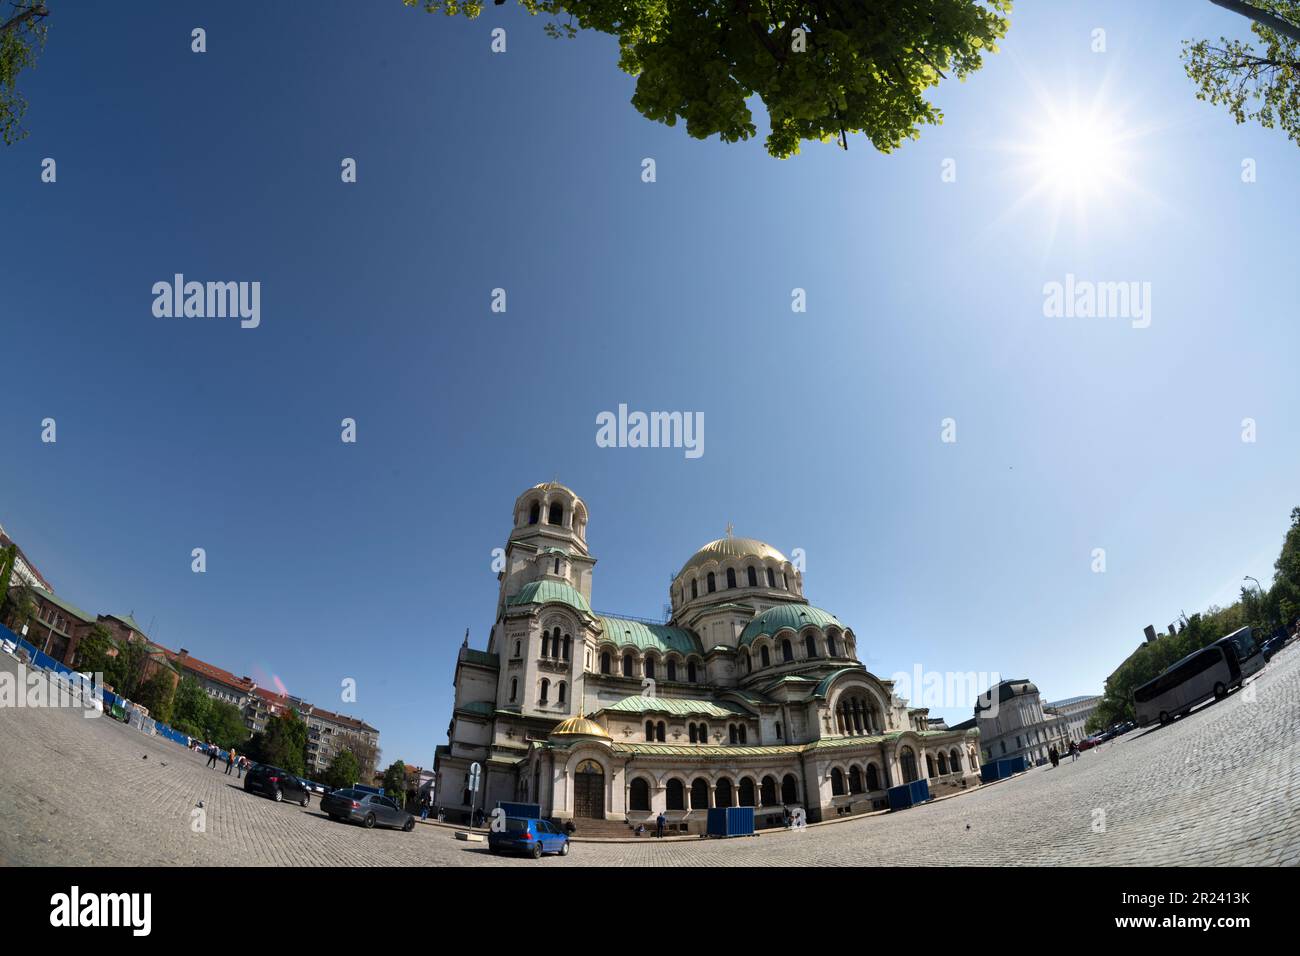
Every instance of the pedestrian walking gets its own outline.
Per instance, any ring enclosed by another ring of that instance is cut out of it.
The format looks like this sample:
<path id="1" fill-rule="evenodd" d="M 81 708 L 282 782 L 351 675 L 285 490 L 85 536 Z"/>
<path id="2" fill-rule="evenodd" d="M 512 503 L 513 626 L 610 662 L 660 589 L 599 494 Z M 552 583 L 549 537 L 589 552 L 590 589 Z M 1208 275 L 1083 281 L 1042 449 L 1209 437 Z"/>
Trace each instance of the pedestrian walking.
<path id="1" fill-rule="evenodd" d="M 656 838 L 662 838 L 664 835 L 666 824 L 666 814 L 661 810 L 656 819 Z"/>
<path id="2" fill-rule="evenodd" d="M 421 804 L 421 812 L 420 817 L 422 821 L 428 819 L 429 814 L 431 807 L 431 801 L 429 796 L 426 792 Z"/>
<path id="3" fill-rule="evenodd" d="M 1049 749 L 1048 753 L 1049 759 L 1054 769 L 1055 768 L 1059 767 L 1059 753 L 1054 744 Z"/>
<path id="4" fill-rule="evenodd" d="M 225 775 L 230 775 L 233 770 L 235 762 L 235 752 L 233 748 L 227 752 Z"/>
<path id="5" fill-rule="evenodd" d="M 1077 745 L 1074 741 L 1070 741 L 1069 746 L 1069 754 L 1073 762 L 1077 761 L 1079 754 L 1079 750 Z"/>
<path id="6" fill-rule="evenodd" d="M 218 751 L 214 744 L 208 742 L 208 748 L 209 758 L 207 764 L 208 767 L 216 768 L 217 764 Z"/>
<path id="7" fill-rule="evenodd" d="M 248 766 L 248 761 L 246 757 L 241 756 L 237 764 L 237 779 L 241 779 L 244 771 Z"/>

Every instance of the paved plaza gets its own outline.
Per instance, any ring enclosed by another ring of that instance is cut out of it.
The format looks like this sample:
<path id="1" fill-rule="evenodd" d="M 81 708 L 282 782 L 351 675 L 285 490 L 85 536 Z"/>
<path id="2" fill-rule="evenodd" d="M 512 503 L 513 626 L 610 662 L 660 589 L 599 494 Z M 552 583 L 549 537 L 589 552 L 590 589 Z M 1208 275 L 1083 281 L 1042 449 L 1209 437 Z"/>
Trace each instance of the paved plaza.
<path id="1" fill-rule="evenodd" d="M 1161 730 L 1133 732 L 1054 769 L 1038 768 L 1007 781 L 918 808 L 748 839 L 575 844 L 570 857 L 532 861 L 492 857 L 483 845 L 456 841 L 450 828 L 422 825 L 410 834 L 334 823 L 319 812 L 315 797 L 307 809 L 244 793 L 234 775 L 206 768 L 205 757 L 107 718 L 86 719 L 80 710 L 0 708 L 0 865 L 520 865 L 546 868 L 595 865 L 1134 865 L 1295 865 L 1300 862 L 1300 643 L 1287 647 L 1248 687 Z M 195 833 L 192 812 L 203 801 L 205 829 Z M 0 654 L 0 670 L 17 673 L 17 661 Z"/>

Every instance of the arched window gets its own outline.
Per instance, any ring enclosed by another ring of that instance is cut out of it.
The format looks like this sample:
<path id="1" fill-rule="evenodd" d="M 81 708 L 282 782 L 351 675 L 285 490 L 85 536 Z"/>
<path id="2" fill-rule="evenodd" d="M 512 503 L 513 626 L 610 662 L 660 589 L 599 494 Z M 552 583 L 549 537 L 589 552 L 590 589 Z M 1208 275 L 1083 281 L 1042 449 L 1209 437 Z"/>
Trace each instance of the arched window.
<path id="1" fill-rule="evenodd" d="M 827 635 L 828 656 L 835 657 L 839 656 L 837 648 L 836 638 L 833 633 Z"/>
<path id="2" fill-rule="evenodd" d="M 691 579 L 691 595 L 692 599 L 696 599 L 698 596 L 698 583 L 696 579 Z"/>
<path id="3" fill-rule="evenodd" d="M 709 572 L 707 576 L 707 592 L 712 593 L 716 591 L 716 581 L 714 572 Z"/>
<path id="4" fill-rule="evenodd" d="M 645 660 L 644 668 L 646 678 L 655 679 L 655 660 L 652 656 Z"/>
<path id="5" fill-rule="evenodd" d="M 668 781 L 667 786 L 667 810 L 685 810 L 685 788 L 681 780 L 673 778 Z"/>
<path id="6" fill-rule="evenodd" d="M 755 806 L 755 788 L 753 779 L 746 777 L 739 782 L 738 791 L 738 805 L 742 807 L 751 807 Z"/>
<path id="7" fill-rule="evenodd" d="M 953 749 L 950 753 L 950 768 L 952 772 L 957 773 L 962 771 L 962 764 L 960 754 L 957 749 Z"/>
<path id="8" fill-rule="evenodd" d="M 810 658 L 816 657 L 817 655 L 815 636 L 811 632 L 805 635 L 805 648 L 806 656 Z"/>
<path id="9" fill-rule="evenodd" d="M 666 738 L 666 726 L 665 722 L 661 721 L 656 725 L 656 731 L 655 738 L 657 742 L 665 742 Z"/>
<path id="10" fill-rule="evenodd" d="M 544 631 L 541 649 L 541 656 L 545 657 L 549 656 L 550 638 L 550 631 Z"/>
<path id="11" fill-rule="evenodd" d="M 782 725 L 778 720 L 775 724 L 775 735 L 777 739 L 782 739 Z"/>
<path id="12" fill-rule="evenodd" d="M 775 588 L 774 573 L 770 566 L 766 571 L 767 584 L 769 588 Z"/>
<path id="13" fill-rule="evenodd" d="M 936 776 L 934 759 L 932 754 L 927 753 L 926 756 L 928 777 L 932 778 Z"/>
<path id="14" fill-rule="evenodd" d="M 544 704 L 548 703 L 549 687 L 549 679 L 542 679 L 541 683 L 540 698 L 540 703 Z"/>
<path id="15" fill-rule="evenodd" d="M 631 810 L 647 812 L 651 809 L 650 802 L 650 791 L 648 782 L 643 778 L 638 777 L 631 782 L 629 796 Z"/>
<path id="16" fill-rule="evenodd" d="M 566 682 L 559 682 L 557 690 L 557 702 L 562 705 L 566 703 Z"/>
<path id="17" fill-rule="evenodd" d="M 697 670 L 695 661 L 688 661 L 688 676 L 687 678 L 689 683 L 695 683 L 697 679 Z"/>
<path id="18" fill-rule="evenodd" d="M 691 789 L 691 805 L 692 809 L 707 809 L 708 805 L 709 789 L 707 781 L 702 778 L 697 778 L 692 782 Z"/>
<path id="19" fill-rule="evenodd" d="M 752 565 L 747 568 L 747 585 L 752 588 L 758 586 L 756 570 Z"/>
<path id="20" fill-rule="evenodd" d="M 771 662 L 769 648 L 765 645 L 760 648 L 761 667 L 765 668 L 769 667 Z"/>
<path id="21" fill-rule="evenodd" d="M 878 768 L 873 764 L 869 764 L 867 769 L 866 780 L 866 786 L 868 793 L 880 789 Z"/>
<path id="22" fill-rule="evenodd" d="M 948 774 L 947 761 L 947 757 L 944 752 L 940 751 L 938 755 L 938 761 L 939 775 L 942 776 Z"/>
<path id="23" fill-rule="evenodd" d="M 858 794 L 863 792 L 862 775 L 861 770 L 857 765 L 850 767 L 849 780 L 849 790 L 851 794 Z"/>
<path id="24" fill-rule="evenodd" d="M 794 660 L 794 656 L 791 642 L 787 639 L 782 639 L 782 654 L 783 662 L 791 662 Z"/>
<path id="25" fill-rule="evenodd" d="M 781 796 L 783 804 L 793 804 L 798 802 L 797 787 L 797 782 L 795 777 L 791 774 L 787 774 L 783 777 L 781 791 Z"/>
<path id="26" fill-rule="evenodd" d="M 511 703 L 515 702 L 517 698 L 518 682 L 518 678 L 512 678 L 511 681 L 509 699 Z"/>
<path id="27" fill-rule="evenodd" d="M 560 572 L 560 558 L 556 557 L 554 560 L 554 569 L 553 573 L 558 575 Z"/>
<path id="28" fill-rule="evenodd" d="M 728 589 L 733 589 L 737 586 L 736 581 L 735 568 L 727 568 L 727 585 Z"/>
<path id="29" fill-rule="evenodd" d="M 631 653 L 624 653 L 622 661 L 622 673 L 624 677 L 633 677 L 633 657 Z"/>
<path id="30" fill-rule="evenodd" d="M 777 804 L 777 784 L 775 778 L 771 776 L 767 776 L 763 778 L 760 789 L 761 805 L 765 807 L 774 806 Z"/>
<path id="31" fill-rule="evenodd" d="M 531 525 L 537 524 L 540 519 L 540 503 L 536 501 L 532 503 L 530 510 L 528 523 Z"/>
<path id="32" fill-rule="evenodd" d="M 517 658 L 521 656 L 521 641 L 516 641 L 515 651 L 514 656 Z"/>
<path id="33" fill-rule="evenodd" d="M 555 502 L 550 505 L 548 517 L 548 523 L 552 525 L 561 525 L 563 521 L 563 505 L 559 502 Z"/>
<path id="34" fill-rule="evenodd" d="M 845 794 L 845 789 L 844 776 L 841 770 L 837 767 L 832 769 L 832 796 L 841 796 Z"/>
<path id="35" fill-rule="evenodd" d="M 648 742 L 653 742 L 655 738 L 655 732 L 654 722 L 648 719 L 645 724 L 645 740 Z"/>
<path id="36" fill-rule="evenodd" d="M 600 669 L 600 673 L 607 675 L 611 674 L 611 658 L 609 652 L 603 652 L 601 656 Z"/>
<path id="37" fill-rule="evenodd" d="M 697 727 L 693 722 L 688 725 L 689 742 L 693 744 L 698 742 L 697 739 Z"/>
<path id="38" fill-rule="evenodd" d="M 667 663 L 667 680 L 672 681 L 677 681 L 677 666 L 675 660 L 670 659 Z"/>
<path id="39" fill-rule="evenodd" d="M 782 572 L 782 586 L 784 590 L 789 590 L 788 576 L 786 572 Z"/>
<path id="40" fill-rule="evenodd" d="M 734 745 L 738 743 L 738 732 L 735 724 L 731 724 L 728 726 L 729 738 L 729 743 Z"/>
<path id="41" fill-rule="evenodd" d="M 570 658 L 571 636 L 566 634 L 563 638 L 563 653 L 562 651 L 563 660 L 568 661 Z"/>
<path id="42" fill-rule="evenodd" d="M 744 745 L 747 743 L 747 727 L 743 724 L 738 727 L 739 744 Z"/>
<path id="43" fill-rule="evenodd" d="M 910 783 L 919 779 L 916 756 L 914 751 L 909 747 L 903 747 L 899 755 L 900 766 L 903 776 L 903 783 Z"/>
<path id="44" fill-rule="evenodd" d="M 718 779 L 715 789 L 715 805 L 719 807 L 729 807 L 733 805 L 733 786 L 730 780 L 726 778 Z"/>
<path id="45" fill-rule="evenodd" d="M 699 728 L 700 742 L 707 744 L 709 740 L 709 731 L 707 723 L 700 723 Z"/>

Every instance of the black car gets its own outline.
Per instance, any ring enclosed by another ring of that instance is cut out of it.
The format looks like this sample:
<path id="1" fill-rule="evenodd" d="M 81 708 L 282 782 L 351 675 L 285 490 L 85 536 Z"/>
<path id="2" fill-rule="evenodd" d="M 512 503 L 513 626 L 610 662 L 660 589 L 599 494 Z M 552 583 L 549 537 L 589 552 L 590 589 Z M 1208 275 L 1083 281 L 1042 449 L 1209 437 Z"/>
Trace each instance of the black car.
<path id="1" fill-rule="evenodd" d="M 357 789 L 342 789 L 332 791 L 321 798 L 320 807 L 332 820 L 357 822 L 368 828 L 373 828 L 376 824 L 399 828 L 407 832 L 413 831 L 415 824 L 414 816 L 401 808 L 389 797 Z"/>
<path id="2" fill-rule="evenodd" d="M 260 793 L 280 802 L 287 798 L 295 801 L 305 808 L 309 804 L 309 791 L 298 777 L 282 769 L 270 765 L 256 764 L 244 776 L 244 789 L 248 792 Z"/>

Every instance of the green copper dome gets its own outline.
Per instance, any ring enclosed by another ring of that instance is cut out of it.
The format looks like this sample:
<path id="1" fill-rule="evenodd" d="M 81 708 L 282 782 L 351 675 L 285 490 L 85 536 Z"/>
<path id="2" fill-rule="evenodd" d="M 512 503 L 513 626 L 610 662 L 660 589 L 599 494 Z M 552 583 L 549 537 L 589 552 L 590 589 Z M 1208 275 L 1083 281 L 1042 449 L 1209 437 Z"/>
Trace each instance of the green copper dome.
<path id="1" fill-rule="evenodd" d="M 779 605 L 769 609 L 756 617 L 746 625 L 741 635 L 740 642 L 742 646 L 750 644 L 754 639 L 763 634 L 772 635 L 785 627 L 798 631 L 805 626 L 813 625 L 824 630 L 829 627 L 835 627 L 843 631 L 846 627 L 831 614 L 821 609 L 805 604 L 792 603 Z"/>
<path id="2" fill-rule="evenodd" d="M 592 608 L 582 594 L 569 585 L 561 582 L 542 580 L 528 583 L 515 595 L 506 600 L 508 605 L 563 603 L 589 614 Z"/>

